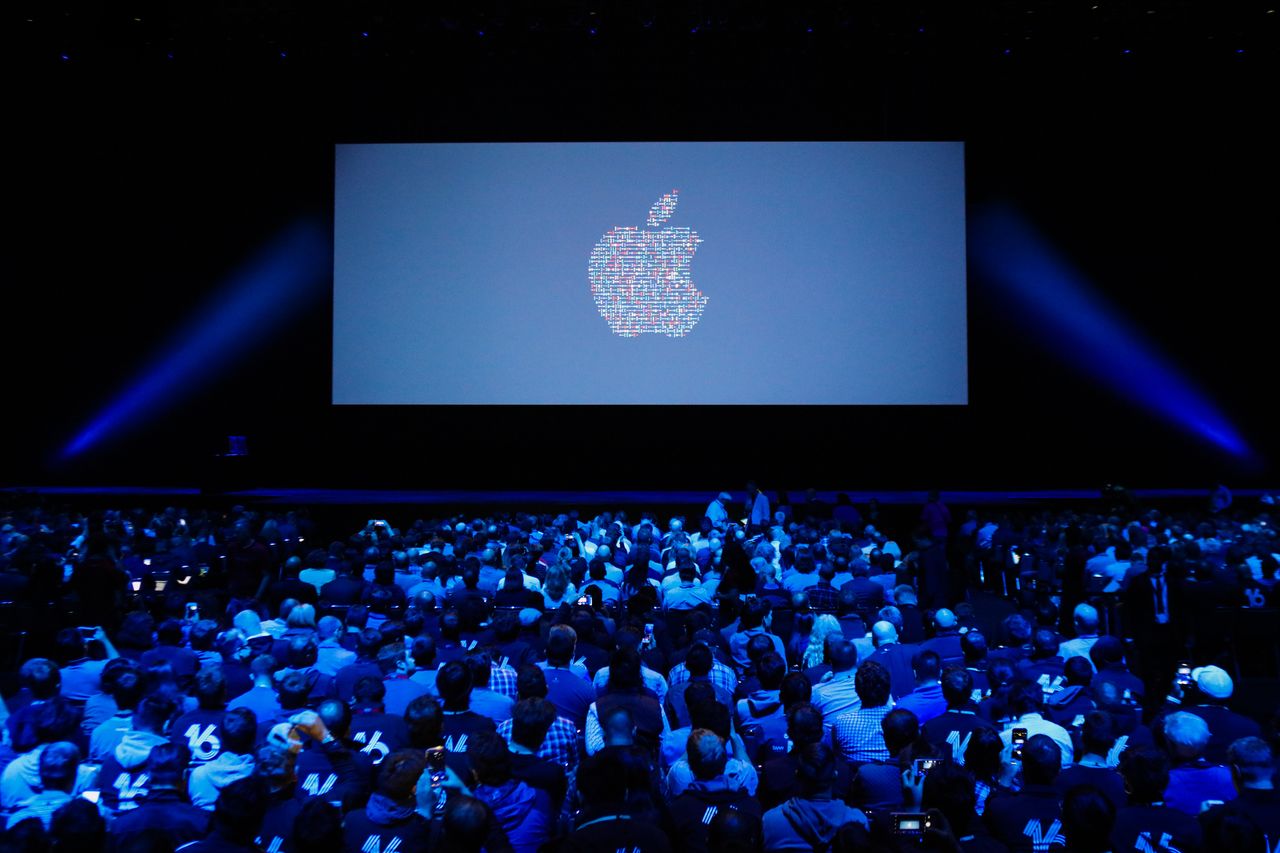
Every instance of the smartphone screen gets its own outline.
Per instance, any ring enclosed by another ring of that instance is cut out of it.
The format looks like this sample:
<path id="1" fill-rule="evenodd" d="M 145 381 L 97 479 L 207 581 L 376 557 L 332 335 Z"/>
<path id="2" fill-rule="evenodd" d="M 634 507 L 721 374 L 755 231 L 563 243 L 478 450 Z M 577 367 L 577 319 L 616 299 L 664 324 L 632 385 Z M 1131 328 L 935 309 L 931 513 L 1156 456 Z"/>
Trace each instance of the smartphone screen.
<path id="1" fill-rule="evenodd" d="M 1022 748 L 1027 739 L 1028 733 L 1027 728 L 1014 728 L 1012 731 L 1012 756 L 1014 760 L 1020 761 L 1022 758 Z"/>

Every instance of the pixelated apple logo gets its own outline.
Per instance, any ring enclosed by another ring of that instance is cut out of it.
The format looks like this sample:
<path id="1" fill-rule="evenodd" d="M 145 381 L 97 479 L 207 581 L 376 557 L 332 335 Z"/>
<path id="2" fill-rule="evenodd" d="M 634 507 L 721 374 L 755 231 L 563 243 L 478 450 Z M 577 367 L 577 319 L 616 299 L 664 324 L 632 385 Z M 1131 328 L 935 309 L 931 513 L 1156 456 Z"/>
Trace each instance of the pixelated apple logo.
<path id="1" fill-rule="evenodd" d="M 627 338 L 649 333 L 683 338 L 699 321 L 709 298 L 693 285 L 690 276 L 691 261 L 701 238 L 688 227 L 667 227 L 660 230 L 638 230 L 636 226 L 614 227 L 602 237 L 591 251 L 588 275 L 596 306 L 614 334 Z M 646 225 L 655 229 L 668 221 L 678 204 L 678 189 L 659 198 L 649 211 Z"/>

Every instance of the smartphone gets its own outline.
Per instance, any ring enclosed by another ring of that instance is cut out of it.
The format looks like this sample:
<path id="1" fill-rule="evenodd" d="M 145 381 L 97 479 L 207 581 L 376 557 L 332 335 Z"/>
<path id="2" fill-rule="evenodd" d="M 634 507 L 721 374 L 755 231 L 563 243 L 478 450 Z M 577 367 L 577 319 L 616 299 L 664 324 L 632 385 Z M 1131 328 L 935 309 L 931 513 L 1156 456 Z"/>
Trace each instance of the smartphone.
<path id="1" fill-rule="evenodd" d="M 199 611 L 198 604 L 194 602 L 188 602 L 186 606 L 186 620 L 195 622 L 199 620 Z"/>
<path id="2" fill-rule="evenodd" d="M 434 812 L 438 814 L 443 814 L 447 799 L 448 791 L 442 786 L 447 776 L 445 761 L 445 750 L 443 746 L 427 748 L 426 756 L 432 792 L 435 797 Z"/>
<path id="3" fill-rule="evenodd" d="M 432 773 L 440 772 L 444 772 L 446 768 L 446 751 L 444 746 L 437 746 L 426 749 L 426 757 L 428 768 Z"/>
<path id="4" fill-rule="evenodd" d="M 412 650 L 414 642 L 414 638 L 407 635 L 404 638 L 404 656 L 406 664 L 413 668 L 414 664 L 414 660 L 412 656 Z"/>
<path id="5" fill-rule="evenodd" d="M 91 803 L 98 804 L 100 799 L 101 792 L 98 790 L 88 790 L 81 792 L 80 796 Z"/>
<path id="6" fill-rule="evenodd" d="M 1021 556 L 1016 547 L 1011 547 L 1010 551 L 1011 555 L 1012 563 L 1015 565 L 1019 565 L 1021 558 Z"/>
<path id="7" fill-rule="evenodd" d="M 923 840 L 924 833 L 931 828 L 931 818 L 926 813 L 892 813 L 892 833 L 897 836 Z"/>
<path id="8" fill-rule="evenodd" d="M 77 629 L 83 640 L 91 640 L 95 635 L 97 630 L 93 627 L 81 626 Z"/>
<path id="9" fill-rule="evenodd" d="M 1191 675 L 1192 669 L 1190 662 L 1186 661 L 1180 661 L 1177 668 L 1176 681 L 1179 685 L 1184 687 L 1188 686 L 1192 683 L 1192 679 Z"/>
<path id="10" fill-rule="evenodd" d="M 590 596 L 585 594 L 580 596 L 577 600 L 577 606 L 591 606 L 591 601 Z"/>
<path id="11" fill-rule="evenodd" d="M 644 632 L 643 645 L 647 648 L 651 648 L 654 643 L 654 623 L 646 623 L 644 627 Z"/>
<path id="12" fill-rule="evenodd" d="M 1012 729 L 1012 758 L 1016 761 L 1022 761 L 1022 749 L 1028 737 L 1028 729 L 1019 727 Z"/>
<path id="13" fill-rule="evenodd" d="M 914 769 L 915 773 L 922 776 L 945 763 L 946 758 L 922 758 L 913 760 Z"/>

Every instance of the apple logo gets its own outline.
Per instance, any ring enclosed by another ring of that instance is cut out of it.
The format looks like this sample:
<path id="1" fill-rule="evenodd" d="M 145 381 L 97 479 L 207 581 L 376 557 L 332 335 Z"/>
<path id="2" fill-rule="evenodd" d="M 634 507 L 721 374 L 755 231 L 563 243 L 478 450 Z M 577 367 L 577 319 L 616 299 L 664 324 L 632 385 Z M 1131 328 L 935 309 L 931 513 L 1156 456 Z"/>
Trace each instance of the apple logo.
<path id="1" fill-rule="evenodd" d="M 693 285 L 690 276 L 691 261 L 701 238 L 689 227 L 667 227 L 656 230 L 672 216 L 678 201 L 678 189 L 660 198 L 649 210 L 647 226 L 655 230 L 638 230 L 636 226 L 615 227 L 604 235 L 591 251 L 588 276 L 597 308 L 615 335 L 628 338 L 647 333 L 683 337 L 698 323 L 709 299 Z"/>

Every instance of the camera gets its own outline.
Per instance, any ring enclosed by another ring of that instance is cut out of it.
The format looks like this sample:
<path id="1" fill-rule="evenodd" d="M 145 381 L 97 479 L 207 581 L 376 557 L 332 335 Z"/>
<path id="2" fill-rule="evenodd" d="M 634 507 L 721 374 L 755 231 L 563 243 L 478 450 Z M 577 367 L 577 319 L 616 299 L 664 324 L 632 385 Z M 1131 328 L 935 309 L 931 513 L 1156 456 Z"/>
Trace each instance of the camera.
<path id="1" fill-rule="evenodd" d="M 1183 687 L 1191 686 L 1193 680 L 1191 675 L 1192 669 L 1190 662 L 1186 661 L 1180 661 L 1177 668 L 1176 675 L 1176 680 L 1177 684 Z"/>
<path id="2" fill-rule="evenodd" d="M 892 831 L 895 836 L 915 839 L 922 841 L 924 833 L 932 827 L 931 817 L 924 813 L 892 813 Z"/>
<path id="3" fill-rule="evenodd" d="M 913 760 L 914 772 L 919 775 L 925 775 L 930 771 L 942 765 L 946 762 L 946 758 L 921 758 Z"/>

